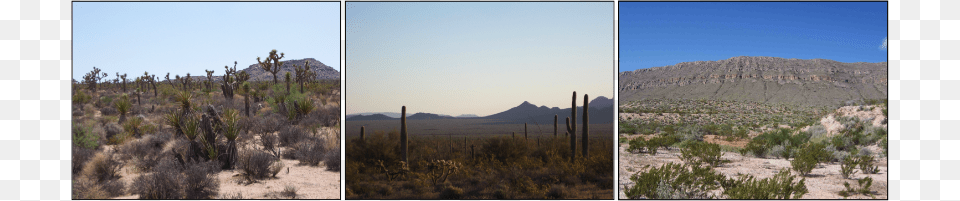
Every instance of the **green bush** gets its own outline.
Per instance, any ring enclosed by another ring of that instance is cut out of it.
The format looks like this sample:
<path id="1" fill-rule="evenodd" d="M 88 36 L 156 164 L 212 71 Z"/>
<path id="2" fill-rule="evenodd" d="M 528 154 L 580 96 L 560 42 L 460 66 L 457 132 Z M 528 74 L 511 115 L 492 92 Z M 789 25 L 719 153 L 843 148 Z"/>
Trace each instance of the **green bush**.
<path id="1" fill-rule="evenodd" d="M 728 196 L 729 199 L 799 199 L 805 194 L 809 192 L 805 185 L 805 179 L 801 179 L 794 184 L 795 177 L 790 175 L 789 170 L 783 169 L 772 178 L 758 180 L 752 176 L 742 176 L 736 180 L 732 179 L 723 182 L 724 190 L 723 194 Z"/>
<path id="2" fill-rule="evenodd" d="M 718 167 L 724 162 L 728 162 L 721 159 L 721 149 L 719 145 L 711 143 L 703 142 L 696 142 L 687 144 L 686 148 L 681 150 L 681 159 L 689 164 L 692 164 L 696 166 L 700 166 L 702 164 L 707 164 L 713 167 Z"/>
<path id="3" fill-rule="evenodd" d="M 635 182 L 634 186 L 627 187 L 625 194 L 631 199 L 638 199 L 642 198 L 651 199 L 663 199 L 667 198 L 676 199 L 702 199 L 715 197 L 708 194 L 710 192 L 719 189 L 719 183 L 725 179 L 723 175 L 710 168 L 706 168 L 681 164 L 669 163 L 659 167 L 652 168 L 647 171 L 632 175 L 630 179 Z M 670 191 L 666 194 L 662 191 Z M 672 195 L 667 197 L 664 195 Z"/>
<path id="4" fill-rule="evenodd" d="M 854 173 L 855 169 L 855 167 L 858 163 L 857 159 L 853 157 L 847 156 L 842 160 L 841 165 L 841 174 L 843 178 L 845 178 L 849 179 L 852 174 Z"/>
<path id="5" fill-rule="evenodd" d="M 861 171 L 865 174 L 873 174 L 878 172 L 878 167 L 873 164 L 874 157 L 871 155 L 861 155 L 858 160 L 858 166 Z"/>
<path id="6" fill-rule="evenodd" d="M 825 157 L 826 153 L 823 144 L 815 143 L 817 144 L 808 144 L 799 149 L 796 159 L 795 157 L 793 161 L 791 161 L 792 169 L 798 172 L 801 176 L 805 176 L 810 173 L 815 166 Z"/>
<path id="7" fill-rule="evenodd" d="M 642 137 L 637 137 L 629 141 L 629 145 L 627 149 L 627 151 L 632 152 L 641 152 L 646 146 L 646 140 Z"/>
<path id="8" fill-rule="evenodd" d="M 874 196 L 869 188 L 872 186 L 872 178 L 868 177 L 864 177 L 864 178 L 857 180 L 859 188 L 850 187 L 852 186 L 848 182 L 844 182 L 845 190 L 839 192 L 839 194 L 845 198 L 856 194 L 869 195 L 872 199 Z"/>
<path id="9" fill-rule="evenodd" d="M 92 128 L 84 126 L 78 123 L 73 125 L 73 138 L 72 143 L 76 146 L 88 149 L 96 149 L 99 145 L 99 136 L 91 132 Z"/>

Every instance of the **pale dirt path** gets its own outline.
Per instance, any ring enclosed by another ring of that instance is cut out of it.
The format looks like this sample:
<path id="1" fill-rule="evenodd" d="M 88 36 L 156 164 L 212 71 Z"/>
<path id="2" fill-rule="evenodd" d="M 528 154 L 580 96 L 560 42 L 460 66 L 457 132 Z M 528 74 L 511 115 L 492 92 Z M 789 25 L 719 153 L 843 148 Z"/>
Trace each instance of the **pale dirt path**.
<path id="1" fill-rule="evenodd" d="M 340 199 L 340 186 L 341 178 L 339 172 L 326 171 L 326 169 L 323 165 L 315 167 L 307 166 L 301 166 L 295 165 L 300 162 L 294 160 L 282 159 L 285 166 L 276 176 L 278 178 L 261 180 L 248 185 L 241 184 L 237 182 L 240 178 L 239 171 L 233 170 L 226 170 L 217 174 L 217 177 L 220 181 L 220 195 L 225 196 L 232 196 L 238 193 L 242 195 L 243 199 L 278 199 L 277 197 L 271 197 L 271 193 L 283 191 L 286 186 L 294 186 L 297 190 L 297 195 L 296 199 Z M 289 199 L 284 196 L 279 199 Z"/>
<path id="2" fill-rule="evenodd" d="M 627 199 L 624 193 L 625 188 L 635 184 L 628 178 L 632 175 L 643 170 L 645 165 L 656 167 L 670 162 L 681 163 L 679 149 L 674 148 L 668 149 L 659 149 L 656 156 L 626 152 L 627 144 L 619 144 L 619 173 L 618 178 L 619 198 Z M 768 159 L 748 157 L 742 157 L 739 153 L 723 152 L 722 158 L 732 162 L 715 169 L 728 177 L 736 177 L 738 173 L 753 175 L 759 179 L 772 177 L 782 168 L 791 168 L 790 161 L 783 159 Z M 844 199 L 836 193 L 844 189 L 843 182 L 847 181 L 856 187 L 856 180 L 843 179 L 840 174 L 840 165 L 836 163 L 822 164 L 814 169 L 805 182 L 809 192 L 802 197 L 802 199 Z M 887 199 L 887 158 L 878 158 L 875 165 L 879 166 L 879 173 L 866 175 L 860 174 L 858 169 L 852 178 L 861 178 L 868 176 L 874 180 L 871 188 L 874 192 L 876 199 Z M 860 195 L 848 197 L 848 199 L 870 199 L 869 196 Z"/>

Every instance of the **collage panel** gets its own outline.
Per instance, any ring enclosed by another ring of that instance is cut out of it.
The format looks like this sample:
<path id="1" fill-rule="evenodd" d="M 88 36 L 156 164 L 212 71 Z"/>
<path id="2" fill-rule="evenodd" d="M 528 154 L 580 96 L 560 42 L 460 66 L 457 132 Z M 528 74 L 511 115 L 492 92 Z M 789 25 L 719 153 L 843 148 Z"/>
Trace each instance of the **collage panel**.
<path id="1" fill-rule="evenodd" d="M 345 99 L 350 101 L 345 106 L 345 198 L 349 200 L 434 199 L 454 200 L 475 199 L 513 199 L 530 200 L 553 199 L 614 199 L 614 94 L 614 2 L 350 2 L 345 3 Z"/>
<path id="2" fill-rule="evenodd" d="M 341 95 L 340 2 L 72 2 L 72 70 L 70 126 L 71 136 L 70 199 L 341 199 Z"/>
<path id="3" fill-rule="evenodd" d="M 618 199 L 888 199 L 888 49 L 888 2 L 619 2 L 618 139 Z"/>

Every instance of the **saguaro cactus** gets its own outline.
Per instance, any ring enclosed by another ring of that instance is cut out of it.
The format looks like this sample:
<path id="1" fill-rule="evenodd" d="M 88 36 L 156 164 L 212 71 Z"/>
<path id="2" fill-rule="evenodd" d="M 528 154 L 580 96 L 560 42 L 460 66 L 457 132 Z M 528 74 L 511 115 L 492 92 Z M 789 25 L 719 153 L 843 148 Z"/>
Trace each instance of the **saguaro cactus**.
<path id="1" fill-rule="evenodd" d="M 365 141 L 365 128 L 363 125 L 360 130 L 360 139 L 361 143 Z"/>
<path id="2" fill-rule="evenodd" d="M 588 95 L 584 93 L 583 110 L 583 115 L 582 119 L 583 125 L 583 130 L 581 135 L 582 137 L 581 143 L 582 147 L 582 156 L 585 158 L 589 158 L 588 152 L 589 138 L 588 140 L 589 134 L 589 102 Z"/>
<path id="3" fill-rule="evenodd" d="M 401 148 L 402 161 L 406 163 L 407 161 L 408 163 L 408 152 L 407 139 L 408 135 L 407 133 L 406 114 L 405 116 L 406 111 L 406 107 L 402 105 L 401 118 L 401 130 L 400 134 Z"/>
<path id="4" fill-rule="evenodd" d="M 553 126 L 554 124 L 554 137 L 555 139 L 558 135 L 558 115 L 555 115 L 554 121 Z"/>
<path id="5" fill-rule="evenodd" d="M 524 123 L 524 137 L 526 141 L 528 139 L 527 124 L 528 123 Z"/>
<path id="6" fill-rule="evenodd" d="M 575 160 L 576 156 L 576 118 L 577 114 L 576 109 L 576 93 L 574 90 L 572 101 L 571 116 L 566 119 L 567 132 L 569 133 L 571 155 L 570 159 L 572 163 Z M 572 117 L 573 121 L 570 121 Z"/>

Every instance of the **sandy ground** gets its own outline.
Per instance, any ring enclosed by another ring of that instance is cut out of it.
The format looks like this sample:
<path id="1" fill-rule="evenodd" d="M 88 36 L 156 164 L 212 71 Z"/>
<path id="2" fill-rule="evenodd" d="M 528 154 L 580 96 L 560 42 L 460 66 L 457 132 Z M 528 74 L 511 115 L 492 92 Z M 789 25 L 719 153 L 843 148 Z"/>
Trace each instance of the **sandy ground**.
<path id="1" fill-rule="evenodd" d="M 241 194 L 243 199 L 288 199 L 288 197 L 276 197 L 278 192 L 283 191 L 286 186 L 294 186 L 297 190 L 297 195 L 296 199 L 340 199 L 340 186 L 341 178 L 339 172 L 326 171 L 322 165 L 317 167 L 305 166 L 300 166 L 296 165 L 299 161 L 283 159 L 285 167 L 277 176 L 277 178 L 262 180 L 248 185 L 242 184 L 238 171 L 232 170 L 221 171 L 217 176 L 220 181 L 220 195 L 229 198 L 239 193 Z"/>
<path id="2" fill-rule="evenodd" d="M 629 153 L 626 149 L 628 145 L 620 143 L 619 152 L 619 173 L 618 177 L 619 199 L 627 199 L 623 191 L 626 187 L 635 185 L 628 177 L 643 170 L 645 165 L 658 166 L 671 162 L 681 163 L 679 149 L 673 148 L 669 149 L 659 149 L 657 155 Z M 802 197 L 802 199 L 843 199 L 837 192 L 844 190 L 843 181 L 849 182 L 856 187 L 856 180 L 842 178 L 840 174 L 840 165 L 836 163 L 831 164 L 821 164 L 812 171 L 811 175 L 807 177 L 805 183 L 809 192 Z M 768 159 L 749 157 L 744 157 L 737 153 L 724 152 L 722 158 L 732 161 L 715 169 L 728 177 L 734 177 L 738 174 L 748 174 L 760 178 L 770 178 L 782 168 L 791 168 L 790 161 L 783 159 Z M 851 177 L 856 178 L 871 177 L 873 181 L 872 190 L 876 199 L 887 199 L 887 158 L 883 157 L 876 160 L 875 165 L 879 166 L 879 174 L 862 174 L 858 171 Z M 868 196 L 859 195 L 848 197 L 848 199 L 872 199 Z"/>

